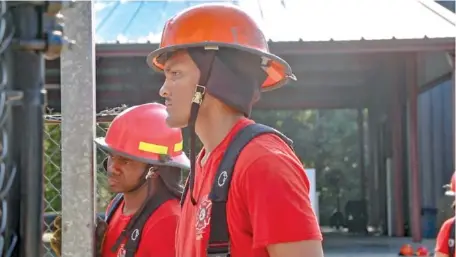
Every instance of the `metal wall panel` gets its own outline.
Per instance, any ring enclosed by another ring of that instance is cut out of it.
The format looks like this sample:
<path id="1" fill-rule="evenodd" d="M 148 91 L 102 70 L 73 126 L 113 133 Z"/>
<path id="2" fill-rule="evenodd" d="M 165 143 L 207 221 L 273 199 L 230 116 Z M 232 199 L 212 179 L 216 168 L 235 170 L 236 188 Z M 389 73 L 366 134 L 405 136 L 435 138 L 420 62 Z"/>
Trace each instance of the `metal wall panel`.
<path id="1" fill-rule="evenodd" d="M 431 180 L 432 172 L 432 164 L 433 154 L 432 145 L 433 133 L 432 133 L 434 124 L 432 124 L 432 109 L 433 105 L 431 95 L 430 93 L 426 92 L 425 94 L 421 94 L 418 99 L 418 131 L 419 157 L 420 155 L 419 162 L 421 189 L 421 198 L 422 203 L 421 203 L 424 208 L 432 208 L 434 204 L 431 197 L 430 192 L 432 188 L 429 182 Z"/>
<path id="2" fill-rule="evenodd" d="M 422 195 L 422 204 L 423 208 L 436 208 L 438 200 L 444 193 L 442 186 L 448 182 L 453 172 L 452 153 L 452 144 L 453 140 L 452 125 L 452 92 L 451 81 L 447 81 L 421 94 L 418 101 L 419 129 L 419 140 L 420 168 Z"/>

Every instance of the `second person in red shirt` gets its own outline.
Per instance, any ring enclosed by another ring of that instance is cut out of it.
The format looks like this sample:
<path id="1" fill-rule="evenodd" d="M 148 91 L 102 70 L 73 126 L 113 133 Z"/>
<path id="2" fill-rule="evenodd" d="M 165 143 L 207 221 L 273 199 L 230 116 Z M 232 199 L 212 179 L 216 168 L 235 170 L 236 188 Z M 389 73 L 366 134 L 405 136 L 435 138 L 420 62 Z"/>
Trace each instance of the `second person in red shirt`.
<path id="1" fill-rule="evenodd" d="M 109 128 L 105 137 L 96 139 L 97 146 L 107 152 L 108 156 L 104 163 L 106 169 L 108 173 L 108 182 L 110 190 L 118 195 L 108 207 L 108 223 L 103 242 L 101 257 L 175 257 L 175 233 L 180 214 L 179 200 L 182 192 L 181 181 L 181 169 L 189 169 L 189 161 L 182 149 L 182 137 L 180 129 L 169 128 L 166 124 L 167 115 L 165 106 L 157 103 L 151 103 L 132 107 L 124 111 L 115 118 Z"/>
<path id="2" fill-rule="evenodd" d="M 184 197 L 181 218 L 178 226 L 176 242 L 177 257 L 229 256 L 234 257 L 300 257 L 304 256 L 323 257 L 321 232 L 309 198 L 309 182 L 302 165 L 290 146 L 289 140 L 278 132 L 264 126 L 259 126 L 247 118 L 251 112 L 252 106 L 259 98 L 260 92 L 278 88 L 294 77 L 288 64 L 278 57 L 269 53 L 266 39 L 252 18 L 236 6 L 225 4 L 203 4 L 187 9 L 168 20 L 163 31 L 160 47 L 149 55 L 148 62 L 151 67 L 164 72 L 166 79 L 160 93 L 165 99 L 168 115 L 167 124 L 173 128 L 189 127 L 191 134 L 190 147 L 193 151 L 190 157 L 192 170 L 187 183 L 187 192 Z M 237 159 L 230 163 L 233 169 L 223 171 L 220 167 L 227 154 L 236 155 Z M 195 132 L 203 144 L 203 150 L 195 158 Z M 247 145 L 235 153 L 228 148 L 243 141 Z M 228 190 L 227 196 L 218 197 Z"/>
<path id="3" fill-rule="evenodd" d="M 455 217 L 453 216 L 445 221 L 442 225 L 437 236 L 436 240 L 435 257 L 456 257 L 455 244 Z M 446 185 L 447 189 L 445 195 L 452 197 L 454 202 L 456 190 L 456 173 L 454 173 L 451 179 L 450 184 Z M 453 211 L 455 204 L 453 201 Z"/>

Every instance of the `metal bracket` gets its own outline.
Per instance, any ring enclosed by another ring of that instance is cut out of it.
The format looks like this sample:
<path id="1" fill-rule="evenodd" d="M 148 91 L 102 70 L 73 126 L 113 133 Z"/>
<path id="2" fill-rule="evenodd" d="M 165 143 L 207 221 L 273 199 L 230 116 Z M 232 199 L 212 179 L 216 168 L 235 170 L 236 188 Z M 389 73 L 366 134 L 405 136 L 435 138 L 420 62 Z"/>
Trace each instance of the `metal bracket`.
<path id="1" fill-rule="evenodd" d="M 54 16 L 58 14 L 62 9 L 67 8 L 72 8 L 76 4 L 76 0 L 68 0 L 64 1 L 28 1 L 28 3 L 33 4 L 37 6 L 44 6 L 45 8 L 45 14 L 47 15 Z"/>
<path id="2" fill-rule="evenodd" d="M 31 91 L 30 91 L 8 90 L 7 92 L 6 90 L 6 103 L 11 106 L 21 106 L 25 102 L 43 106 L 46 102 L 46 90 L 40 90 L 39 95 L 40 96 L 36 97 L 37 92 Z"/>
<path id="3" fill-rule="evenodd" d="M 29 1 L 29 3 L 39 6 L 45 6 L 45 12 L 43 12 L 43 17 L 45 25 L 43 29 L 44 30 L 43 37 L 32 39 L 22 40 L 24 39 L 16 39 L 12 41 L 18 49 L 29 51 L 42 52 L 46 60 L 53 60 L 59 58 L 63 49 L 71 49 L 74 44 L 74 41 L 69 39 L 64 36 L 64 23 L 63 25 L 64 17 L 60 12 L 62 8 L 73 7 L 76 1 Z"/>
<path id="4" fill-rule="evenodd" d="M 7 90 L 9 91 L 6 91 L 6 103 L 9 105 L 14 105 L 12 106 L 21 105 L 22 103 L 22 99 L 23 101 L 24 95 L 22 91 Z"/>

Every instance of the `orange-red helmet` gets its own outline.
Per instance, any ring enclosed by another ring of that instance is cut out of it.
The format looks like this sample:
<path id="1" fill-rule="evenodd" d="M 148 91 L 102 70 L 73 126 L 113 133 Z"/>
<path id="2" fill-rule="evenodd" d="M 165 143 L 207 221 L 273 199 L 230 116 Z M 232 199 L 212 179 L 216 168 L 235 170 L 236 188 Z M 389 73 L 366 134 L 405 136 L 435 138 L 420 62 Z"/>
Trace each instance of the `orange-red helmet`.
<path id="1" fill-rule="evenodd" d="M 147 61 L 150 66 L 157 70 L 162 71 L 164 67 L 164 63 L 167 54 L 180 49 L 185 49 L 193 47 L 203 47 L 209 50 L 215 50 L 221 47 L 227 47 L 249 52 L 257 55 L 262 58 L 262 67 L 268 76 L 262 85 L 262 91 L 275 89 L 285 84 L 290 79 L 296 79 L 288 63 L 277 56 L 270 53 L 267 42 L 264 35 L 255 21 L 244 11 L 232 4 L 208 3 L 210 4 L 201 4 L 184 10 L 168 20 L 165 25 L 162 35 L 161 42 L 158 49 L 149 54 Z"/>
<path id="2" fill-rule="evenodd" d="M 110 153 L 117 154 L 138 161 L 155 165 L 160 165 L 171 166 L 186 169 L 190 169 L 190 164 L 189 160 L 183 151 L 183 140 L 181 130 L 176 128 L 169 128 L 166 124 L 167 113 L 164 105 L 156 103 L 149 103 L 128 108 L 117 116 L 112 122 L 107 132 L 106 137 L 96 138 L 95 141 L 100 148 Z"/>
<path id="3" fill-rule="evenodd" d="M 456 190 L 456 171 L 452 176 L 450 183 L 444 186 L 447 190 L 445 193 L 445 195 L 451 196 L 455 196 Z"/>

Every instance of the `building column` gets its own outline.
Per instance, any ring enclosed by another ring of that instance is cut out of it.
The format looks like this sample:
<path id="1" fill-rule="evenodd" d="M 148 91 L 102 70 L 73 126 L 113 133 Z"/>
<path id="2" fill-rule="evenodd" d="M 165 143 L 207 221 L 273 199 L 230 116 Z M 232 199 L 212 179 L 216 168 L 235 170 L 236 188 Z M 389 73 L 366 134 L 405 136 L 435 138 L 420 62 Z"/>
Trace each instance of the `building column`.
<path id="1" fill-rule="evenodd" d="M 404 236 L 403 200 L 403 166 L 403 153 L 402 122 L 403 117 L 402 113 L 401 102 L 401 91 L 398 84 L 393 82 L 394 86 L 392 97 L 393 97 L 391 112 L 392 121 L 392 147 L 393 167 L 392 167 L 394 175 L 393 174 L 394 180 L 393 190 L 394 198 L 394 214 L 395 218 L 394 231 L 394 235 L 400 237 Z"/>
<path id="2" fill-rule="evenodd" d="M 408 91 L 409 107 L 409 119 L 408 132 L 409 136 L 408 145 L 410 165 L 410 169 L 411 213 L 411 229 L 412 237 L 414 242 L 420 242 L 422 238 L 421 229 L 421 200 L 420 185 L 419 162 L 418 139 L 418 101 L 419 87 L 417 79 L 417 58 L 416 54 L 407 55 L 406 62 L 406 83 Z"/>

